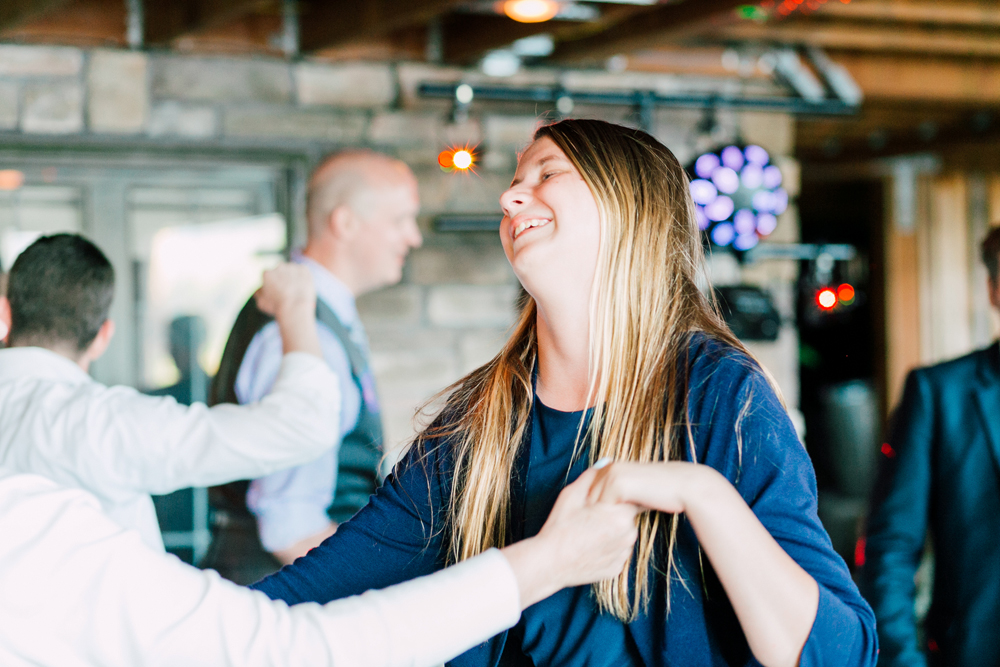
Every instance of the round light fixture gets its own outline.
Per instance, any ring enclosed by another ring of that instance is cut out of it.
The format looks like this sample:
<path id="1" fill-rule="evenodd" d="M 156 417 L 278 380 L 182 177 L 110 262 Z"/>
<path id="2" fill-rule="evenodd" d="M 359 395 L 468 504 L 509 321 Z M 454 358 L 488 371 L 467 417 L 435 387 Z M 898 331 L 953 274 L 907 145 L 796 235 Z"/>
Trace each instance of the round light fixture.
<path id="1" fill-rule="evenodd" d="M 559 3 L 554 0 L 507 0 L 502 4 L 503 11 L 508 17 L 518 22 L 529 23 L 543 22 L 552 19 L 560 11 Z"/>
<path id="2" fill-rule="evenodd" d="M 442 170 L 448 172 L 457 172 L 474 171 L 473 167 L 476 161 L 476 155 L 473 147 L 466 146 L 461 147 L 454 147 L 441 151 L 438 155 L 437 161 Z"/>
<path id="3" fill-rule="evenodd" d="M 777 225 L 777 217 L 788 207 L 788 194 L 782 187 L 782 175 L 778 167 L 770 163 L 770 156 L 764 148 L 756 145 L 727 145 L 698 156 L 688 168 L 691 195 L 696 207 L 696 218 L 699 228 L 703 230 L 712 244 L 733 249 L 739 254 L 753 248 L 760 240 L 773 232 Z"/>

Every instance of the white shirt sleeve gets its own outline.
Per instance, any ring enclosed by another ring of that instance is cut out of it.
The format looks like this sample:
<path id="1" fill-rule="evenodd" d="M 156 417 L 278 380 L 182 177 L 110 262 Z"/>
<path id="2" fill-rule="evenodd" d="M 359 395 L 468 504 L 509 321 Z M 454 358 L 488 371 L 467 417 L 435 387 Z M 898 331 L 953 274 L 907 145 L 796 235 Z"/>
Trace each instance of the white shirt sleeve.
<path id="1" fill-rule="evenodd" d="M 299 352 L 285 355 L 271 393 L 256 403 L 243 406 L 224 404 L 209 408 L 203 404 L 184 406 L 169 397 L 149 397 L 125 386 L 107 387 L 92 382 L 63 390 L 71 395 L 47 397 L 58 405 L 37 406 L 42 412 L 59 415 L 61 437 L 41 439 L 57 450 L 43 454 L 58 462 L 70 462 L 87 487 L 104 489 L 112 485 L 144 493 L 163 494 L 190 486 L 209 486 L 238 479 L 252 478 L 315 459 L 334 444 L 339 426 L 339 390 L 337 380 L 322 360 L 312 354 Z"/>
<path id="2" fill-rule="evenodd" d="M 434 575 L 326 605 L 308 604 L 291 607 L 225 581 L 212 571 L 197 570 L 147 547 L 136 532 L 125 530 L 103 515 L 95 498 L 82 490 L 64 488 L 36 475 L 13 475 L 0 480 L 0 600 L 0 663 L 6 667 L 148 666 L 223 667 L 287 666 L 334 667 L 429 667 L 455 656 L 516 623 L 520 609 L 516 579 L 504 556 L 494 550 Z"/>

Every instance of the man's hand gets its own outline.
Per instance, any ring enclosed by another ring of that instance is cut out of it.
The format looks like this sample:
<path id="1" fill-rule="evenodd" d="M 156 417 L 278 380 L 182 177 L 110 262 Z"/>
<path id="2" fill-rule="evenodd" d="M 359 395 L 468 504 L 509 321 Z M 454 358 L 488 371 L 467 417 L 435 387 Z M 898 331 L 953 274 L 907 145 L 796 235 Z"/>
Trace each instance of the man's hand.
<path id="1" fill-rule="evenodd" d="M 305 266 L 289 263 L 283 263 L 270 270 L 264 272 L 262 285 L 255 294 L 257 306 L 265 313 L 274 316 L 278 324 L 282 339 L 284 353 L 297 352 L 307 352 L 322 357 L 315 321 L 316 293 L 312 276 Z"/>
<path id="2" fill-rule="evenodd" d="M 588 502 L 588 494 L 597 471 L 589 470 L 561 492 L 547 520 L 538 535 L 506 547 L 502 551 L 512 566 L 519 583 L 522 609 L 564 588 L 587 584 L 617 576 L 632 553 L 637 534 L 635 517 L 639 511 L 635 505 Z"/>

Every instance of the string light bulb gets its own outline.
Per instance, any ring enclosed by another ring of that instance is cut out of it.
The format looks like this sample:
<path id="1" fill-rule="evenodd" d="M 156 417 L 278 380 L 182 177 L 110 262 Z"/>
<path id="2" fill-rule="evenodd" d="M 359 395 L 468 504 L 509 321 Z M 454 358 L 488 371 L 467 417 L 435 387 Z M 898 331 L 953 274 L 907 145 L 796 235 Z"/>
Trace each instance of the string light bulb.
<path id="1" fill-rule="evenodd" d="M 838 298 L 836 292 L 830 288 L 823 288 L 816 294 L 816 303 L 822 310 L 827 311 L 831 310 L 838 304 Z"/>
<path id="2" fill-rule="evenodd" d="M 506 0 L 502 5 L 503 12 L 510 18 L 516 21 L 524 23 L 534 23 L 547 21 L 555 17 L 560 8 L 559 3 L 554 0 Z"/>

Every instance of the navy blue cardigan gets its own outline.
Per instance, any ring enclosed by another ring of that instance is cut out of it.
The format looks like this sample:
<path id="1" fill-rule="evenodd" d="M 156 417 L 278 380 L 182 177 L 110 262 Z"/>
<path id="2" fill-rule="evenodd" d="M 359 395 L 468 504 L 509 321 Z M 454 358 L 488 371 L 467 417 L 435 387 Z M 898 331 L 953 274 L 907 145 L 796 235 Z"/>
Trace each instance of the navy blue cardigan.
<path id="1" fill-rule="evenodd" d="M 877 643 L 873 613 L 859 593 L 843 560 L 836 554 L 818 518 L 814 471 L 783 407 L 757 366 L 742 354 L 704 336 L 695 336 L 690 347 L 688 385 L 689 410 L 698 461 L 714 467 L 731 481 L 765 527 L 793 559 L 817 580 L 820 592 L 817 616 L 803 651 L 801 665 L 868 666 L 876 663 Z M 310 554 L 253 586 L 271 597 L 292 604 L 309 601 L 323 603 L 429 574 L 445 566 L 446 530 L 444 514 L 453 477 L 446 441 L 428 448 L 427 456 L 408 455 L 363 509 Z M 627 626 L 646 664 L 652 667 L 675 665 L 755 665 L 734 612 L 708 560 L 700 558 L 698 542 L 690 525 L 682 521 L 675 552 L 682 581 L 672 581 L 668 615 L 663 575 L 652 574 L 649 610 Z M 448 663 L 457 667 L 497 665 L 508 633 L 503 633 Z M 512 479 L 513 517 L 518 517 L 519 483 Z"/>

